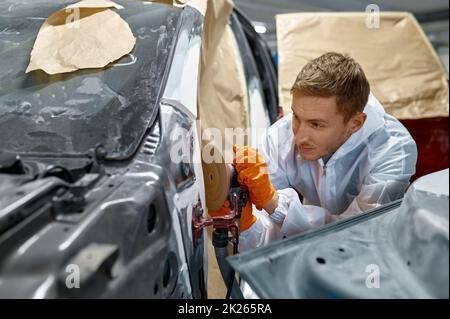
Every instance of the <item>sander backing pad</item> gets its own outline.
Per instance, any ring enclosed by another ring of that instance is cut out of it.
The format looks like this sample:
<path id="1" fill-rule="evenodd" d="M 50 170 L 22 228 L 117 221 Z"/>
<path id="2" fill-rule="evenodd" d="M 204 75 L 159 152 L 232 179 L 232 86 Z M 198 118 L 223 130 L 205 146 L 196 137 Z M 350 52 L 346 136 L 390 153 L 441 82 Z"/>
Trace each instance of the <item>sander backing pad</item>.
<path id="1" fill-rule="evenodd" d="M 227 198 L 230 187 L 231 177 L 231 173 L 230 166 L 224 161 L 222 156 L 222 161 L 219 163 L 214 162 L 210 163 L 206 163 L 202 157 L 202 165 L 203 171 L 206 200 L 206 205 L 209 210 L 217 211 L 222 207 Z M 214 152 L 219 151 L 214 146 Z"/>

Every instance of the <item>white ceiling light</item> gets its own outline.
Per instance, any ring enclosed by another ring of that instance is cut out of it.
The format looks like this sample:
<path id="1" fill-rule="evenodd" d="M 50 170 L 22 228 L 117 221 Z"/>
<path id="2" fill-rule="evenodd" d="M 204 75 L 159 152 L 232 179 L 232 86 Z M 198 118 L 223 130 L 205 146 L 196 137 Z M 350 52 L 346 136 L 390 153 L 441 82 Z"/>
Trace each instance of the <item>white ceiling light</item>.
<path id="1" fill-rule="evenodd" d="M 256 32 L 262 34 L 267 32 L 267 28 L 265 24 L 261 22 L 252 21 L 252 23 Z"/>
<path id="2" fill-rule="evenodd" d="M 254 28 L 256 32 L 261 34 L 266 33 L 267 29 L 265 26 L 261 25 L 256 25 Z"/>

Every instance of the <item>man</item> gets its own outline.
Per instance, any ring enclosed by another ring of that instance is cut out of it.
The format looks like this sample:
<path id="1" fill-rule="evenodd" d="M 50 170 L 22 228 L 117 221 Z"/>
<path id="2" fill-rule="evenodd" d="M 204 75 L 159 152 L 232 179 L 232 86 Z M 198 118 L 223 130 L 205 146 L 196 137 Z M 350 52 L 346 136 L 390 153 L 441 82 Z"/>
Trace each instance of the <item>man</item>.
<path id="1" fill-rule="evenodd" d="M 415 172 L 417 149 L 414 141 L 404 126 L 392 116 L 386 114 L 382 106 L 370 92 L 370 86 L 360 65 L 350 57 L 331 52 L 314 59 L 303 67 L 292 88 L 292 113 L 278 121 L 268 129 L 259 148 L 260 154 L 255 149 L 234 147 L 236 154 L 234 162 L 240 183 L 249 189 L 249 198 L 259 211 L 252 213 L 247 206 L 242 215 L 245 226 L 241 228 L 240 245 L 241 251 L 314 228 L 338 219 L 352 216 L 403 197 L 410 178 Z"/>

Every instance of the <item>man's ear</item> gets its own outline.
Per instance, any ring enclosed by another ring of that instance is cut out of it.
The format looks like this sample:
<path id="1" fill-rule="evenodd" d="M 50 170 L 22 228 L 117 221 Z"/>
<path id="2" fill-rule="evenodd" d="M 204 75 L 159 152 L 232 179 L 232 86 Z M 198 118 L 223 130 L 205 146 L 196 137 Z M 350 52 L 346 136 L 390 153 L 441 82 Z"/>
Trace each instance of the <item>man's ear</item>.
<path id="1" fill-rule="evenodd" d="M 350 129 L 351 133 L 354 133 L 358 131 L 364 124 L 366 120 L 367 116 L 364 112 L 360 112 L 356 114 L 352 116 L 352 117 L 350 120 Z"/>

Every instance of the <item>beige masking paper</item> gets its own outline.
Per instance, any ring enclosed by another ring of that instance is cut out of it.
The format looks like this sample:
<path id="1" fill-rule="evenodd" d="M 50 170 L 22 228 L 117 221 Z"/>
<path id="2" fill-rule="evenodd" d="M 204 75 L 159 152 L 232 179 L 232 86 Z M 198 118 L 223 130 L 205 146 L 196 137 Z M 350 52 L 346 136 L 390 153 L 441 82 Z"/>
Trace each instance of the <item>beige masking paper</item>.
<path id="1" fill-rule="evenodd" d="M 205 25 L 202 43 L 200 74 L 198 93 L 198 101 L 199 115 L 202 127 L 202 132 L 209 128 L 218 129 L 222 135 L 222 151 L 232 149 L 233 137 L 225 133 L 227 128 L 234 130 L 239 129 L 246 130 L 249 126 L 249 114 L 248 97 L 244 70 L 237 43 L 228 21 L 233 8 L 232 2 L 227 0 L 209 0 L 205 18 Z M 204 138 L 203 144 L 207 143 L 208 139 Z M 248 143 L 247 138 L 242 143 Z"/>
<path id="2" fill-rule="evenodd" d="M 201 123 L 201 132 L 205 133 L 202 139 L 203 144 L 207 144 L 217 136 L 208 138 L 208 132 L 212 132 L 216 129 L 220 131 L 222 143 L 222 152 L 225 148 L 232 149 L 233 141 L 233 136 L 225 134 L 227 128 L 232 130 L 239 129 L 246 130 L 249 126 L 249 111 L 247 90 L 244 70 L 237 43 L 229 23 L 229 18 L 233 9 L 233 4 L 231 0 L 191 0 L 183 2 L 187 5 L 197 8 L 201 13 L 204 9 L 205 15 L 201 50 L 200 73 L 198 87 L 198 112 Z M 157 0 L 151 2 L 170 4 L 178 7 L 182 1 L 176 0 Z M 243 144 L 249 142 L 245 136 Z"/>
<path id="3" fill-rule="evenodd" d="M 110 1 L 100 0 L 85 0 L 69 6 L 54 13 L 43 24 L 39 32 L 32 51 L 30 62 L 26 72 L 40 69 L 49 74 L 55 74 L 75 71 L 79 69 L 92 68 L 101 68 L 131 52 L 134 47 L 136 40 L 128 24 L 115 12 L 109 8 L 121 9 L 122 7 Z"/>

